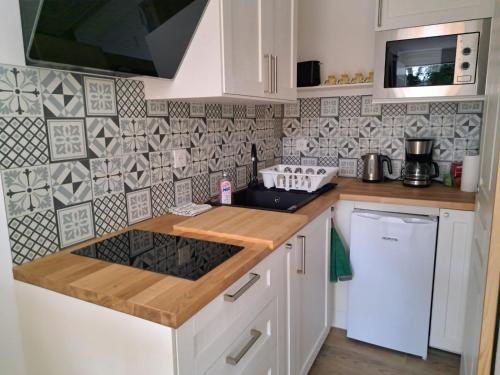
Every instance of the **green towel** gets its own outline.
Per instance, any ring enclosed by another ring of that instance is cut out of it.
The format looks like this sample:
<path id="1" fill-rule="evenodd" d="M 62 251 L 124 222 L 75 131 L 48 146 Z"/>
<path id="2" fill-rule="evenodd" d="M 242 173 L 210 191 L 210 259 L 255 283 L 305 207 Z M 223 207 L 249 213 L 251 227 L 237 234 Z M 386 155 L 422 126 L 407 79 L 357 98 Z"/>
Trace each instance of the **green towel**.
<path id="1" fill-rule="evenodd" d="M 331 243 L 330 276 L 330 281 L 333 282 L 349 280 L 352 278 L 352 272 L 351 265 L 344 246 L 337 232 L 332 225 L 331 232 Z"/>

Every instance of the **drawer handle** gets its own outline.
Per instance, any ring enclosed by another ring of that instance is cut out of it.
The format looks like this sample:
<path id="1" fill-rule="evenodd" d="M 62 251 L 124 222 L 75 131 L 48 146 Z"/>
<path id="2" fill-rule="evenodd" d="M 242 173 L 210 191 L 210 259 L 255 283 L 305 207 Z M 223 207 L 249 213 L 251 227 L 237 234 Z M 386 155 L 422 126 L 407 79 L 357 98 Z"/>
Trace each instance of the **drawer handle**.
<path id="1" fill-rule="evenodd" d="M 233 294 L 225 294 L 224 296 L 224 300 L 229 302 L 233 302 L 237 300 L 240 297 L 254 284 L 260 279 L 260 274 L 250 273 L 250 280 L 245 284 L 237 291 Z"/>
<path id="2" fill-rule="evenodd" d="M 302 263 L 301 268 L 297 270 L 297 273 L 301 274 L 305 274 L 306 272 L 306 237 L 304 236 L 298 236 L 299 239 L 300 237 L 302 244 Z"/>
<path id="3" fill-rule="evenodd" d="M 237 365 L 238 363 L 245 355 L 251 348 L 260 337 L 262 334 L 261 332 L 255 329 L 251 329 L 250 333 L 251 337 L 250 339 L 236 356 L 227 356 L 226 359 L 226 363 L 230 364 L 231 365 Z"/>

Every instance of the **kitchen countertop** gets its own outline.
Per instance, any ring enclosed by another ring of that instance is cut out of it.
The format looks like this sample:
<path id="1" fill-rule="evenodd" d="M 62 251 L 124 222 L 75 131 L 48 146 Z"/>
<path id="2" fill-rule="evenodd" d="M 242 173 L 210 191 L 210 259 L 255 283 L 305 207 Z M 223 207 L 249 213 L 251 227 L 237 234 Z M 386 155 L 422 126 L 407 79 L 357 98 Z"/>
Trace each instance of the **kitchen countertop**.
<path id="1" fill-rule="evenodd" d="M 244 249 L 210 272 L 196 281 L 192 281 L 71 254 L 73 250 L 117 234 L 111 234 L 14 268 L 14 279 L 25 282 L 174 328 L 179 327 L 217 296 L 255 266 L 284 241 L 340 199 L 365 201 L 392 204 L 413 205 L 462 210 L 474 210 L 475 193 L 464 193 L 455 189 L 436 184 L 426 188 L 406 188 L 401 183 L 391 182 L 376 184 L 367 184 L 355 179 L 336 178 L 337 188 L 324 194 L 293 214 L 282 213 L 284 220 L 295 215 L 295 220 L 288 220 L 288 225 L 282 225 L 273 238 L 272 232 L 267 232 L 265 242 L 259 236 L 259 232 L 255 231 L 256 241 L 250 240 L 252 234 L 246 233 L 244 241 L 215 231 L 212 235 L 190 233 L 189 237 L 228 243 L 245 247 Z M 189 219 L 173 215 L 165 215 L 158 218 L 145 221 L 122 231 L 133 228 L 158 232 L 167 234 L 186 235 L 187 231 L 178 232 L 172 227 Z M 275 222 L 275 215 L 265 216 L 262 211 L 251 210 L 257 221 L 270 220 Z M 220 207 L 210 210 L 214 212 L 224 208 Z M 242 224 L 235 221 L 235 229 Z M 202 219 L 206 213 L 198 217 Z"/>

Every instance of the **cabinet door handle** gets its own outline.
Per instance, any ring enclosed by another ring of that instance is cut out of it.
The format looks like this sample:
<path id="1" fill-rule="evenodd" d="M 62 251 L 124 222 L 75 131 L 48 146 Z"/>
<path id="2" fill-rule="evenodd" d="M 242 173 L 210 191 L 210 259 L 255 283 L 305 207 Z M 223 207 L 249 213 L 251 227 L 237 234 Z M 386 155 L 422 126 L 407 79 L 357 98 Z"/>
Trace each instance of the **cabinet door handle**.
<path id="1" fill-rule="evenodd" d="M 278 93 L 278 56 L 274 56 L 274 93 Z"/>
<path id="2" fill-rule="evenodd" d="M 266 60 L 267 58 L 267 73 L 266 88 L 265 93 L 272 93 L 272 55 L 266 54 L 265 57 Z"/>
<path id="3" fill-rule="evenodd" d="M 233 302 L 237 300 L 240 297 L 254 284 L 260 279 L 260 274 L 250 273 L 250 280 L 245 284 L 237 291 L 233 294 L 225 294 L 224 296 L 224 300 L 228 302 Z"/>
<path id="4" fill-rule="evenodd" d="M 262 334 L 261 332 L 255 329 L 251 329 L 250 332 L 251 337 L 250 339 L 236 356 L 227 356 L 226 359 L 226 363 L 230 364 L 231 365 L 237 365 L 238 363 L 245 355 L 251 348 L 260 337 Z"/>
<path id="5" fill-rule="evenodd" d="M 306 237 L 304 236 L 298 236 L 299 239 L 300 237 L 302 244 L 302 261 L 301 268 L 297 270 L 297 273 L 301 274 L 305 274 L 306 272 Z"/>
<path id="6" fill-rule="evenodd" d="M 383 0 L 379 0 L 378 3 L 377 23 L 377 26 L 380 27 L 382 26 L 382 14 L 383 4 Z"/>

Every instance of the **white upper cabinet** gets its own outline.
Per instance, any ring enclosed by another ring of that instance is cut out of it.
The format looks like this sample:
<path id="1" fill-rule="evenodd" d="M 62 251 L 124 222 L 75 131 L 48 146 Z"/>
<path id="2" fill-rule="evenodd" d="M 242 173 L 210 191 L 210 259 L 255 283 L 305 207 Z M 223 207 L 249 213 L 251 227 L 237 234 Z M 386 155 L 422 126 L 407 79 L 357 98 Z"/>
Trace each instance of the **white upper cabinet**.
<path id="1" fill-rule="evenodd" d="M 296 0 L 210 0 L 176 75 L 173 80 L 167 80 L 144 77 L 146 94 L 146 99 L 215 99 L 221 102 L 279 102 L 296 100 L 296 23 Z"/>
<path id="2" fill-rule="evenodd" d="M 421 0 L 417 1 L 413 0 L 376 0 L 375 23 L 375 28 L 377 31 L 426 25 L 493 17 L 493 0 Z"/>

